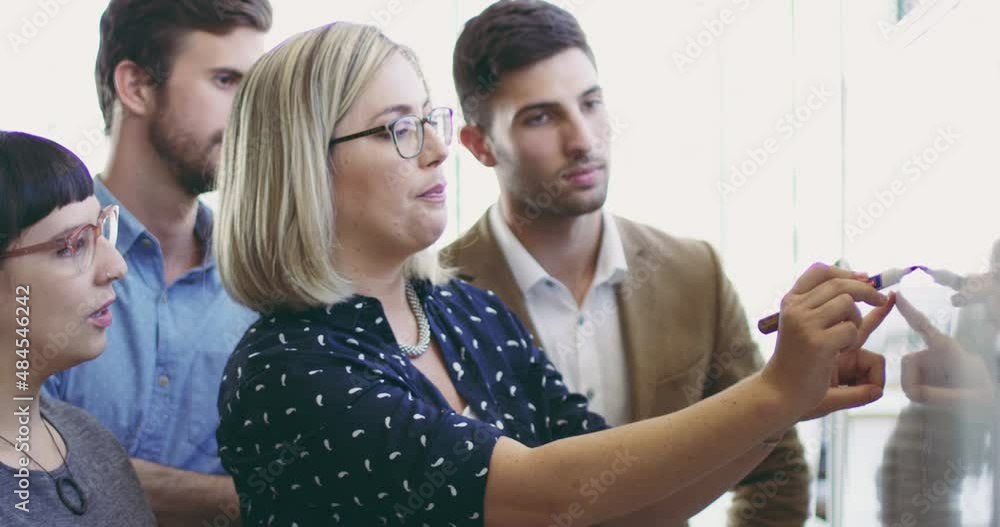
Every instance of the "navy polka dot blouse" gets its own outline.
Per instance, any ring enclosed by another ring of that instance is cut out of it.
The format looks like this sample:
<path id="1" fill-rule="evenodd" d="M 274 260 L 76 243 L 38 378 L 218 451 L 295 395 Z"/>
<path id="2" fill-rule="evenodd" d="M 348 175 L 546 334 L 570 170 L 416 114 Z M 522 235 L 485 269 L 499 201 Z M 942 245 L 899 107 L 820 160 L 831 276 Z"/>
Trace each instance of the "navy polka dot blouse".
<path id="1" fill-rule="evenodd" d="M 455 413 L 438 389 L 401 353 L 378 299 L 357 295 L 343 303 L 299 313 L 281 313 L 263 317 L 248 330 L 227 364 L 218 402 L 221 420 L 217 435 L 222 464 L 235 479 L 244 525 L 301 526 L 344 525 L 483 526 L 483 506 L 492 451 L 500 435 L 510 437 L 529 447 L 608 428 L 602 417 L 588 411 L 586 398 L 568 392 L 560 376 L 518 319 L 494 295 L 456 279 L 442 286 L 421 280 L 414 283 L 456 389 L 468 403 L 476 418 Z"/>

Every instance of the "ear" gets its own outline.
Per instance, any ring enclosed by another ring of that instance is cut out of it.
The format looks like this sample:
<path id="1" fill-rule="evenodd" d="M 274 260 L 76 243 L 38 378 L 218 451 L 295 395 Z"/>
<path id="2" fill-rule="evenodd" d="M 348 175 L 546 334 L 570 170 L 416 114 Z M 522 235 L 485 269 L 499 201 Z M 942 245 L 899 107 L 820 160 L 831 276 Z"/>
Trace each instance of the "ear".
<path id="1" fill-rule="evenodd" d="M 461 142 L 473 155 L 478 160 L 486 167 L 492 167 L 496 165 L 496 158 L 489 143 L 487 136 L 484 130 L 478 126 L 467 124 L 461 128 L 459 136 Z"/>
<path id="2" fill-rule="evenodd" d="M 153 78 L 140 66 L 129 60 L 124 60 L 115 67 L 114 78 L 116 94 L 123 107 L 124 115 L 132 114 L 142 116 L 147 116 L 155 109 L 157 84 Z"/>

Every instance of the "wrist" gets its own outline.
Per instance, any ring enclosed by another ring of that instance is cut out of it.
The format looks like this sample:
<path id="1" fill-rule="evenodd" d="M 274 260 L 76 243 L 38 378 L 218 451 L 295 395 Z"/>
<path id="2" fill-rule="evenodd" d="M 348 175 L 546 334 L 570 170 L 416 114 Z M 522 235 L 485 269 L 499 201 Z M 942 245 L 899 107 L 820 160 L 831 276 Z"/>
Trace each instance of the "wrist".
<path id="1" fill-rule="evenodd" d="M 768 374 L 767 367 L 749 380 L 754 383 L 759 417 L 765 422 L 773 422 L 775 426 L 770 430 L 782 430 L 778 439 L 784 435 L 784 431 L 794 426 L 802 413 L 797 404 L 795 397 L 789 395 L 778 383 L 773 381 Z"/>

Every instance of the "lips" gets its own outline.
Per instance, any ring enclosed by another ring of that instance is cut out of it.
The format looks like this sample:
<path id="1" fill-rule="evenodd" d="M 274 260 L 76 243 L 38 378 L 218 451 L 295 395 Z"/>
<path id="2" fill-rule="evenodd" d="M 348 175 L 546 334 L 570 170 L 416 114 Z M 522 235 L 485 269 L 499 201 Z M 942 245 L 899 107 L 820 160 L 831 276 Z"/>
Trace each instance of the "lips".
<path id="1" fill-rule="evenodd" d="M 563 178 L 571 183 L 583 185 L 592 185 L 596 182 L 599 172 L 604 169 L 604 165 L 586 165 L 574 169 L 564 174 Z"/>
<path id="2" fill-rule="evenodd" d="M 116 298 L 114 297 L 88 316 L 88 321 L 101 329 L 109 327 L 112 322 L 112 315 L 109 308 L 115 302 Z"/>
<path id="3" fill-rule="evenodd" d="M 433 201 L 443 201 L 446 195 L 446 183 L 438 183 L 425 191 L 418 196 L 418 198 Z"/>

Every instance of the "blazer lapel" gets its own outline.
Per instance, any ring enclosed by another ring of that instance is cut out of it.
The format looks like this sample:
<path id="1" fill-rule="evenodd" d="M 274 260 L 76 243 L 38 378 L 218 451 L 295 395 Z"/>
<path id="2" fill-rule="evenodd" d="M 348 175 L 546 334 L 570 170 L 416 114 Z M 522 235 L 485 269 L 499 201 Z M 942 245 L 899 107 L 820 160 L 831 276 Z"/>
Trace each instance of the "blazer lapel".
<path id="1" fill-rule="evenodd" d="M 642 245 L 630 223 L 616 219 L 629 268 L 623 281 L 616 286 L 620 322 L 629 381 L 629 394 L 632 418 L 638 420 L 653 416 L 655 408 L 655 395 L 659 378 L 664 341 L 662 335 L 667 332 L 666 321 L 658 320 L 659 303 L 657 299 L 662 293 L 655 282 L 656 270 L 661 264 Z M 492 233 L 487 212 L 461 237 L 442 251 L 441 258 L 446 265 L 458 269 L 457 276 L 480 288 L 493 290 L 534 336 L 538 334 L 529 315 L 523 295 L 517 285 L 509 266 Z"/>
<path id="2" fill-rule="evenodd" d="M 633 421 L 652 417 L 659 366 L 657 362 L 658 346 L 663 344 L 657 337 L 663 330 L 662 326 L 665 322 L 656 320 L 657 306 L 657 284 L 650 283 L 656 267 L 649 254 L 635 239 L 628 223 L 617 221 L 629 269 L 623 281 L 616 287 L 620 322 L 629 379 L 631 412 Z"/>
<path id="3" fill-rule="evenodd" d="M 448 266 L 457 268 L 457 276 L 477 287 L 491 290 L 500 297 L 504 304 L 516 314 L 533 336 L 538 334 L 527 310 L 523 294 L 517 285 L 509 265 L 494 237 L 489 222 L 488 210 L 469 231 L 442 251 L 442 261 Z"/>

